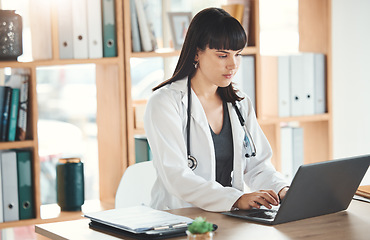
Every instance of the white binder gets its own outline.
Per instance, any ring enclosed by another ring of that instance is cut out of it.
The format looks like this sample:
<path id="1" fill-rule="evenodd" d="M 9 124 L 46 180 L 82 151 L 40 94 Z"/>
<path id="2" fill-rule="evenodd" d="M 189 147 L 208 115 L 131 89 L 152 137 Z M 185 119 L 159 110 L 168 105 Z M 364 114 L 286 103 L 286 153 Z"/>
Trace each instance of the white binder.
<path id="1" fill-rule="evenodd" d="M 3 202 L 3 212 L 4 222 L 15 221 L 19 220 L 19 215 L 18 192 L 17 168 L 16 151 L 2 151 L 0 155 L 1 155 L 2 175 L 2 180 Z"/>
<path id="2" fill-rule="evenodd" d="M 303 102 L 304 115 L 311 115 L 315 114 L 315 101 L 314 103 L 315 95 L 314 85 L 315 81 L 315 54 L 313 53 L 304 53 L 302 54 L 303 60 L 303 81 L 304 87 L 303 92 L 304 90 L 303 99 L 302 98 Z"/>
<path id="3" fill-rule="evenodd" d="M 242 58 L 242 62 L 241 67 L 243 67 L 243 79 L 244 77 L 243 86 L 243 90 L 250 98 L 253 104 L 254 109 L 256 109 L 255 89 L 255 60 L 254 56 L 243 56 Z"/>
<path id="4" fill-rule="evenodd" d="M 304 162 L 304 135 L 303 128 L 301 127 L 294 127 L 292 128 L 293 140 L 293 144 L 292 142 L 293 148 L 293 166 L 292 171 L 293 169 L 292 176 L 294 176 L 295 175 L 298 169 Z"/>
<path id="5" fill-rule="evenodd" d="M 323 54 L 317 53 L 314 55 L 315 61 L 315 71 L 314 75 L 315 83 L 315 93 L 314 100 L 315 114 L 322 114 L 326 112 L 326 72 L 325 55 Z"/>
<path id="6" fill-rule="evenodd" d="M 87 24 L 87 5 L 86 0 L 73 0 L 72 3 L 72 8 L 73 30 L 73 46 L 74 58 L 77 59 L 84 59 L 88 58 L 88 47 Z"/>
<path id="7" fill-rule="evenodd" d="M 279 116 L 282 117 L 287 117 L 291 115 L 291 100 L 290 102 L 291 94 L 290 63 L 290 56 L 286 55 L 284 56 L 278 56 L 278 64 L 278 98 L 278 106 Z"/>
<path id="8" fill-rule="evenodd" d="M 29 4 L 30 18 L 31 35 L 32 43 L 32 54 L 33 60 L 39 60 L 52 59 L 52 45 L 51 22 L 51 1 L 47 0 L 34 0 Z"/>
<path id="9" fill-rule="evenodd" d="M 303 131 L 303 127 L 292 127 L 288 126 L 280 128 L 281 156 L 281 171 L 285 178 L 291 181 L 295 175 L 299 167 L 299 166 L 303 165 L 304 161 L 304 154 Z"/>
<path id="10" fill-rule="evenodd" d="M 304 94 L 304 80 L 303 71 L 304 73 L 303 66 L 303 57 L 300 53 L 296 55 L 291 55 L 291 64 L 290 62 L 291 70 L 291 95 L 290 99 L 291 103 L 291 115 L 294 116 L 299 116 L 304 115 L 304 106 L 303 102 Z"/>
<path id="11" fill-rule="evenodd" d="M 103 56 L 102 29 L 102 20 L 101 5 L 101 1 L 99 0 L 88 0 L 87 3 L 87 16 L 88 38 L 88 42 L 89 58 L 102 58 Z"/>
<path id="12" fill-rule="evenodd" d="M 232 81 L 236 84 L 235 87 L 240 90 L 247 94 L 250 98 L 253 104 L 254 109 L 256 107 L 255 102 L 255 60 L 253 56 L 242 56 L 241 61 L 241 63 L 237 73 L 235 75 Z"/>
<path id="13" fill-rule="evenodd" d="M 73 30 L 72 13 L 72 0 L 64 0 L 62 1 L 57 1 L 58 3 L 58 28 L 59 34 L 58 38 L 59 48 L 59 58 L 62 59 L 73 59 L 73 33 L 72 28 Z"/>
<path id="14" fill-rule="evenodd" d="M 286 179 L 290 181 L 291 181 L 293 177 L 292 172 L 293 174 L 293 136 L 292 132 L 293 132 L 291 127 L 283 127 L 281 128 L 280 129 L 280 141 L 281 145 L 280 149 L 281 165 L 281 172 Z"/>

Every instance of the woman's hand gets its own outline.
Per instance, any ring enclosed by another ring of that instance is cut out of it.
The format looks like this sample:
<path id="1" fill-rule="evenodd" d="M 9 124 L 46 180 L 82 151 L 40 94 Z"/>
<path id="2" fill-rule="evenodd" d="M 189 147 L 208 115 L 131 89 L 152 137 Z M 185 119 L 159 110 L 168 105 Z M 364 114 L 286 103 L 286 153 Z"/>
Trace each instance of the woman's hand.
<path id="1" fill-rule="evenodd" d="M 277 206 L 279 203 L 279 196 L 272 190 L 260 190 L 262 191 L 257 191 L 252 193 L 244 194 L 235 202 L 234 207 L 241 209 L 245 209 L 245 210 L 253 208 L 260 208 L 260 206 L 264 206 L 269 209 L 272 209 L 271 205 Z"/>
<path id="2" fill-rule="evenodd" d="M 281 189 L 278 194 L 281 200 L 283 200 L 286 194 L 289 189 L 289 187 L 285 187 Z"/>

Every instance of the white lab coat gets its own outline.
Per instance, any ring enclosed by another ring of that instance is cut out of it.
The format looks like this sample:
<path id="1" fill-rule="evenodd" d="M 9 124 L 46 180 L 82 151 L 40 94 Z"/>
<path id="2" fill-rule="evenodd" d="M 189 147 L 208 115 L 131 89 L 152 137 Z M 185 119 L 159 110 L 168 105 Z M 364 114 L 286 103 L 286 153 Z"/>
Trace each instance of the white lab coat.
<path id="1" fill-rule="evenodd" d="M 193 172 L 187 165 L 186 131 L 188 98 L 187 91 L 187 78 L 167 85 L 155 91 L 148 101 L 144 118 L 144 125 L 146 133 L 153 155 L 153 163 L 158 176 L 152 190 L 152 198 L 151 207 L 161 210 L 196 206 L 209 211 L 229 211 L 244 191 L 244 181 L 251 190 L 271 189 L 277 192 L 287 185 L 281 174 L 277 172 L 271 163 L 272 150 L 257 121 L 250 99 L 245 94 L 238 92 L 246 98 L 241 101 L 239 106 L 256 146 L 256 157 L 245 159 L 245 150 L 243 146 L 244 132 L 238 119 L 236 112 L 231 103 L 227 103 L 229 112 L 232 129 L 234 152 L 234 165 L 232 181 L 232 187 L 224 187 L 215 180 L 215 150 L 207 118 L 197 95 L 192 91 L 190 142 L 191 155 L 197 159 L 198 166 Z"/>

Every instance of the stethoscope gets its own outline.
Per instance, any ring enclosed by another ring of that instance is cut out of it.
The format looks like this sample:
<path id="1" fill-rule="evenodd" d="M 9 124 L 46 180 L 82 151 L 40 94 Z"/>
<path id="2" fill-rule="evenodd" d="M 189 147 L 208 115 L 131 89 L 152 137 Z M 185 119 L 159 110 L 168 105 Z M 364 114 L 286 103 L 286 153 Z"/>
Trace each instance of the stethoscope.
<path id="1" fill-rule="evenodd" d="M 243 145 L 247 150 L 247 152 L 245 155 L 246 158 L 255 157 L 256 155 L 256 148 L 252 137 L 245 124 L 245 121 L 239 109 L 236 104 L 237 103 L 233 103 L 233 106 L 238 116 L 238 118 L 243 129 L 245 134 L 244 136 Z M 189 77 L 188 79 L 188 98 L 187 119 L 187 123 L 186 127 L 187 133 L 187 149 L 188 163 L 188 167 L 193 170 L 195 170 L 198 165 L 198 163 L 195 157 L 191 155 L 190 150 L 190 133 L 191 111 L 191 82 Z"/>

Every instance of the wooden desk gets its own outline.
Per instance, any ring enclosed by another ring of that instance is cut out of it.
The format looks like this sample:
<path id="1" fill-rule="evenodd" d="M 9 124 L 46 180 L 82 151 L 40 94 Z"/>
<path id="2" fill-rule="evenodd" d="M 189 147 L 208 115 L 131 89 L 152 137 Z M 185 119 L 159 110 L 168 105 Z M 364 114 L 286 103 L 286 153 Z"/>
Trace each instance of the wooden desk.
<path id="1" fill-rule="evenodd" d="M 368 203 L 353 200 L 349 207 L 346 211 L 298 221 L 272 226 L 263 225 L 254 223 L 244 220 L 227 216 L 217 213 L 207 212 L 197 208 L 179 209 L 169 211 L 175 214 L 187 216 L 193 218 L 201 215 L 219 226 L 214 237 L 215 240 L 231 240 L 254 239 L 267 239 L 271 240 L 276 239 L 280 240 L 295 239 L 342 239 L 349 239 L 353 240 L 362 239 L 369 239 L 370 235 L 370 204 Z M 36 225 L 35 231 L 42 236 L 57 240 L 74 239 L 82 240 L 85 239 L 92 240 L 96 239 L 117 240 L 118 238 L 111 236 L 89 229 L 88 225 L 89 219 L 71 221 Z M 171 239 L 186 239 L 186 237 L 179 237 Z"/>

